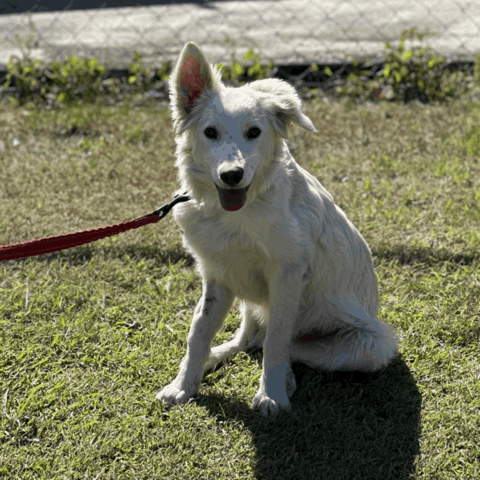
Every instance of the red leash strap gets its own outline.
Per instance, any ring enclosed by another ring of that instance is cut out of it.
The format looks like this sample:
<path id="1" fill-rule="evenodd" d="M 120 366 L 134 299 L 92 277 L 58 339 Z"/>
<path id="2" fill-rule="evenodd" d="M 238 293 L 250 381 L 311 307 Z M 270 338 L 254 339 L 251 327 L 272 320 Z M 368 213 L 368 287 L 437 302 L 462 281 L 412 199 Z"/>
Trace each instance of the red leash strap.
<path id="1" fill-rule="evenodd" d="M 0 246 L 0 261 L 4 261 L 50 253 L 70 248 L 88 243 L 124 232 L 128 230 L 135 229 L 148 224 L 155 223 L 166 216 L 173 206 L 181 202 L 187 201 L 191 198 L 186 193 L 182 195 L 176 195 L 173 201 L 161 207 L 153 212 L 135 220 L 93 229 L 40 239 L 2 246 Z"/>

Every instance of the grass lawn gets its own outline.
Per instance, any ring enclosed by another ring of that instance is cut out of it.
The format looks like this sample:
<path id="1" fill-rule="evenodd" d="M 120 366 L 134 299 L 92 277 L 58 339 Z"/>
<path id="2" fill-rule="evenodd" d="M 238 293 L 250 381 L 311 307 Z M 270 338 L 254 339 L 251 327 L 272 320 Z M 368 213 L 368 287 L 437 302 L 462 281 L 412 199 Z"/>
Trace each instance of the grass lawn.
<path id="1" fill-rule="evenodd" d="M 0 477 L 11 479 L 346 479 L 477 479 L 480 471 L 480 105 L 459 101 L 441 106 L 383 104 L 358 106 L 323 102 L 307 104 L 305 110 L 319 131 L 316 135 L 296 127 L 289 143 L 298 162 L 316 175 L 368 241 L 373 253 L 381 292 L 380 317 L 392 325 L 401 340 L 399 358 L 383 371 L 372 375 L 353 373 L 327 373 L 294 364 L 298 388 L 292 399 L 292 411 L 267 420 L 249 410 L 261 372 L 261 352 L 241 354 L 206 376 L 196 400 L 170 409 L 155 401 L 155 394 L 176 375 L 194 306 L 201 292 L 201 280 L 181 245 L 180 232 L 171 215 L 158 224 L 57 254 L 0 263 Z M 170 117 L 166 108 L 85 106 L 57 111 L 31 111 L 0 105 L 0 245 L 128 220 L 149 212 L 169 199 L 177 187 Z M 228 340 L 240 322 L 235 308 L 216 342 Z"/>

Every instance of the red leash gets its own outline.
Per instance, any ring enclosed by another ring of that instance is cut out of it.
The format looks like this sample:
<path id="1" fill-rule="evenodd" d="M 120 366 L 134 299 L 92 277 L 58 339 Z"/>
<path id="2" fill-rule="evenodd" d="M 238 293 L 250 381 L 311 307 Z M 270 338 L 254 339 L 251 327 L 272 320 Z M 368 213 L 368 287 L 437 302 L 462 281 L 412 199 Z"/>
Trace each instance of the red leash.
<path id="1" fill-rule="evenodd" d="M 88 243 L 124 232 L 128 230 L 135 229 L 148 224 L 155 223 L 166 216 L 173 207 L 178 203 L 187 201 L 191 198 L 185 193 L 181 195 L 177 194 L 172 202 L 164 205 L 153 212 L 135 220 L 93 229 L 40 239 L 8 245 L 0 246 L 0 261 L 3 261 L 45 254 L 67 249 Z"/>

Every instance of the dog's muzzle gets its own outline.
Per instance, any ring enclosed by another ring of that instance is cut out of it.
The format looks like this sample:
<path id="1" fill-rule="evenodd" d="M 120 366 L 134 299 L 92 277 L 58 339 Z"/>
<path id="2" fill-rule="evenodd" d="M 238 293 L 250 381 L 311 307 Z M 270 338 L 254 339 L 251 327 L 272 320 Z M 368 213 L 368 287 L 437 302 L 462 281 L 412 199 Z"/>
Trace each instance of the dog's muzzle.
<path id="1" fill-rule="evenodd" d="M 219 196 L 220 202 L 223 208 L 228 211 L 236 211 L 242 208 L 246 202 L 247 196 L 246 194 L 248 190 L 249 186 L 244 188 L 234 189 L 225 189 L 220 187 L 215 183 Z"/>

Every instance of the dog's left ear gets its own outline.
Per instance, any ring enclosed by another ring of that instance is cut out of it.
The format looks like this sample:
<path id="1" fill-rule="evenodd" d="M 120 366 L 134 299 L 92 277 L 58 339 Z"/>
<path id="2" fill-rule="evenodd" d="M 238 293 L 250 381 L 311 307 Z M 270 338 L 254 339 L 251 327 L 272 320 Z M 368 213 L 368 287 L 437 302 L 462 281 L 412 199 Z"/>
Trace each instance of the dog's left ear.
<path id="1" fill-rule="evenodd" d="M 218 71 L 209 65 L 199 47 L 194 42 L 189 42 L 183 48 L 169 82 L 169 90 L 171 101 L 171 105 L 174 128 L 178 133 L 186 127 L 186 120 L 204 92 L 210 89 L 220 87 L 221 77 Z"/>
<path id="2" fill-rule="evenodd" d="M 251 88 L 265 94 L 261 96 L 260 100 L 263 106 L 266 110 L 275 129 L 277 129 L 282 136 L 286 136 L 287 129 L 293 121 L 306 129 L 312 131 L 317 131 L 311 121 L 301 110 L 301 101 L 295 89 L 286 82 L 278 79 L 266 79 L 253 82 L 247 85 Z"/>

